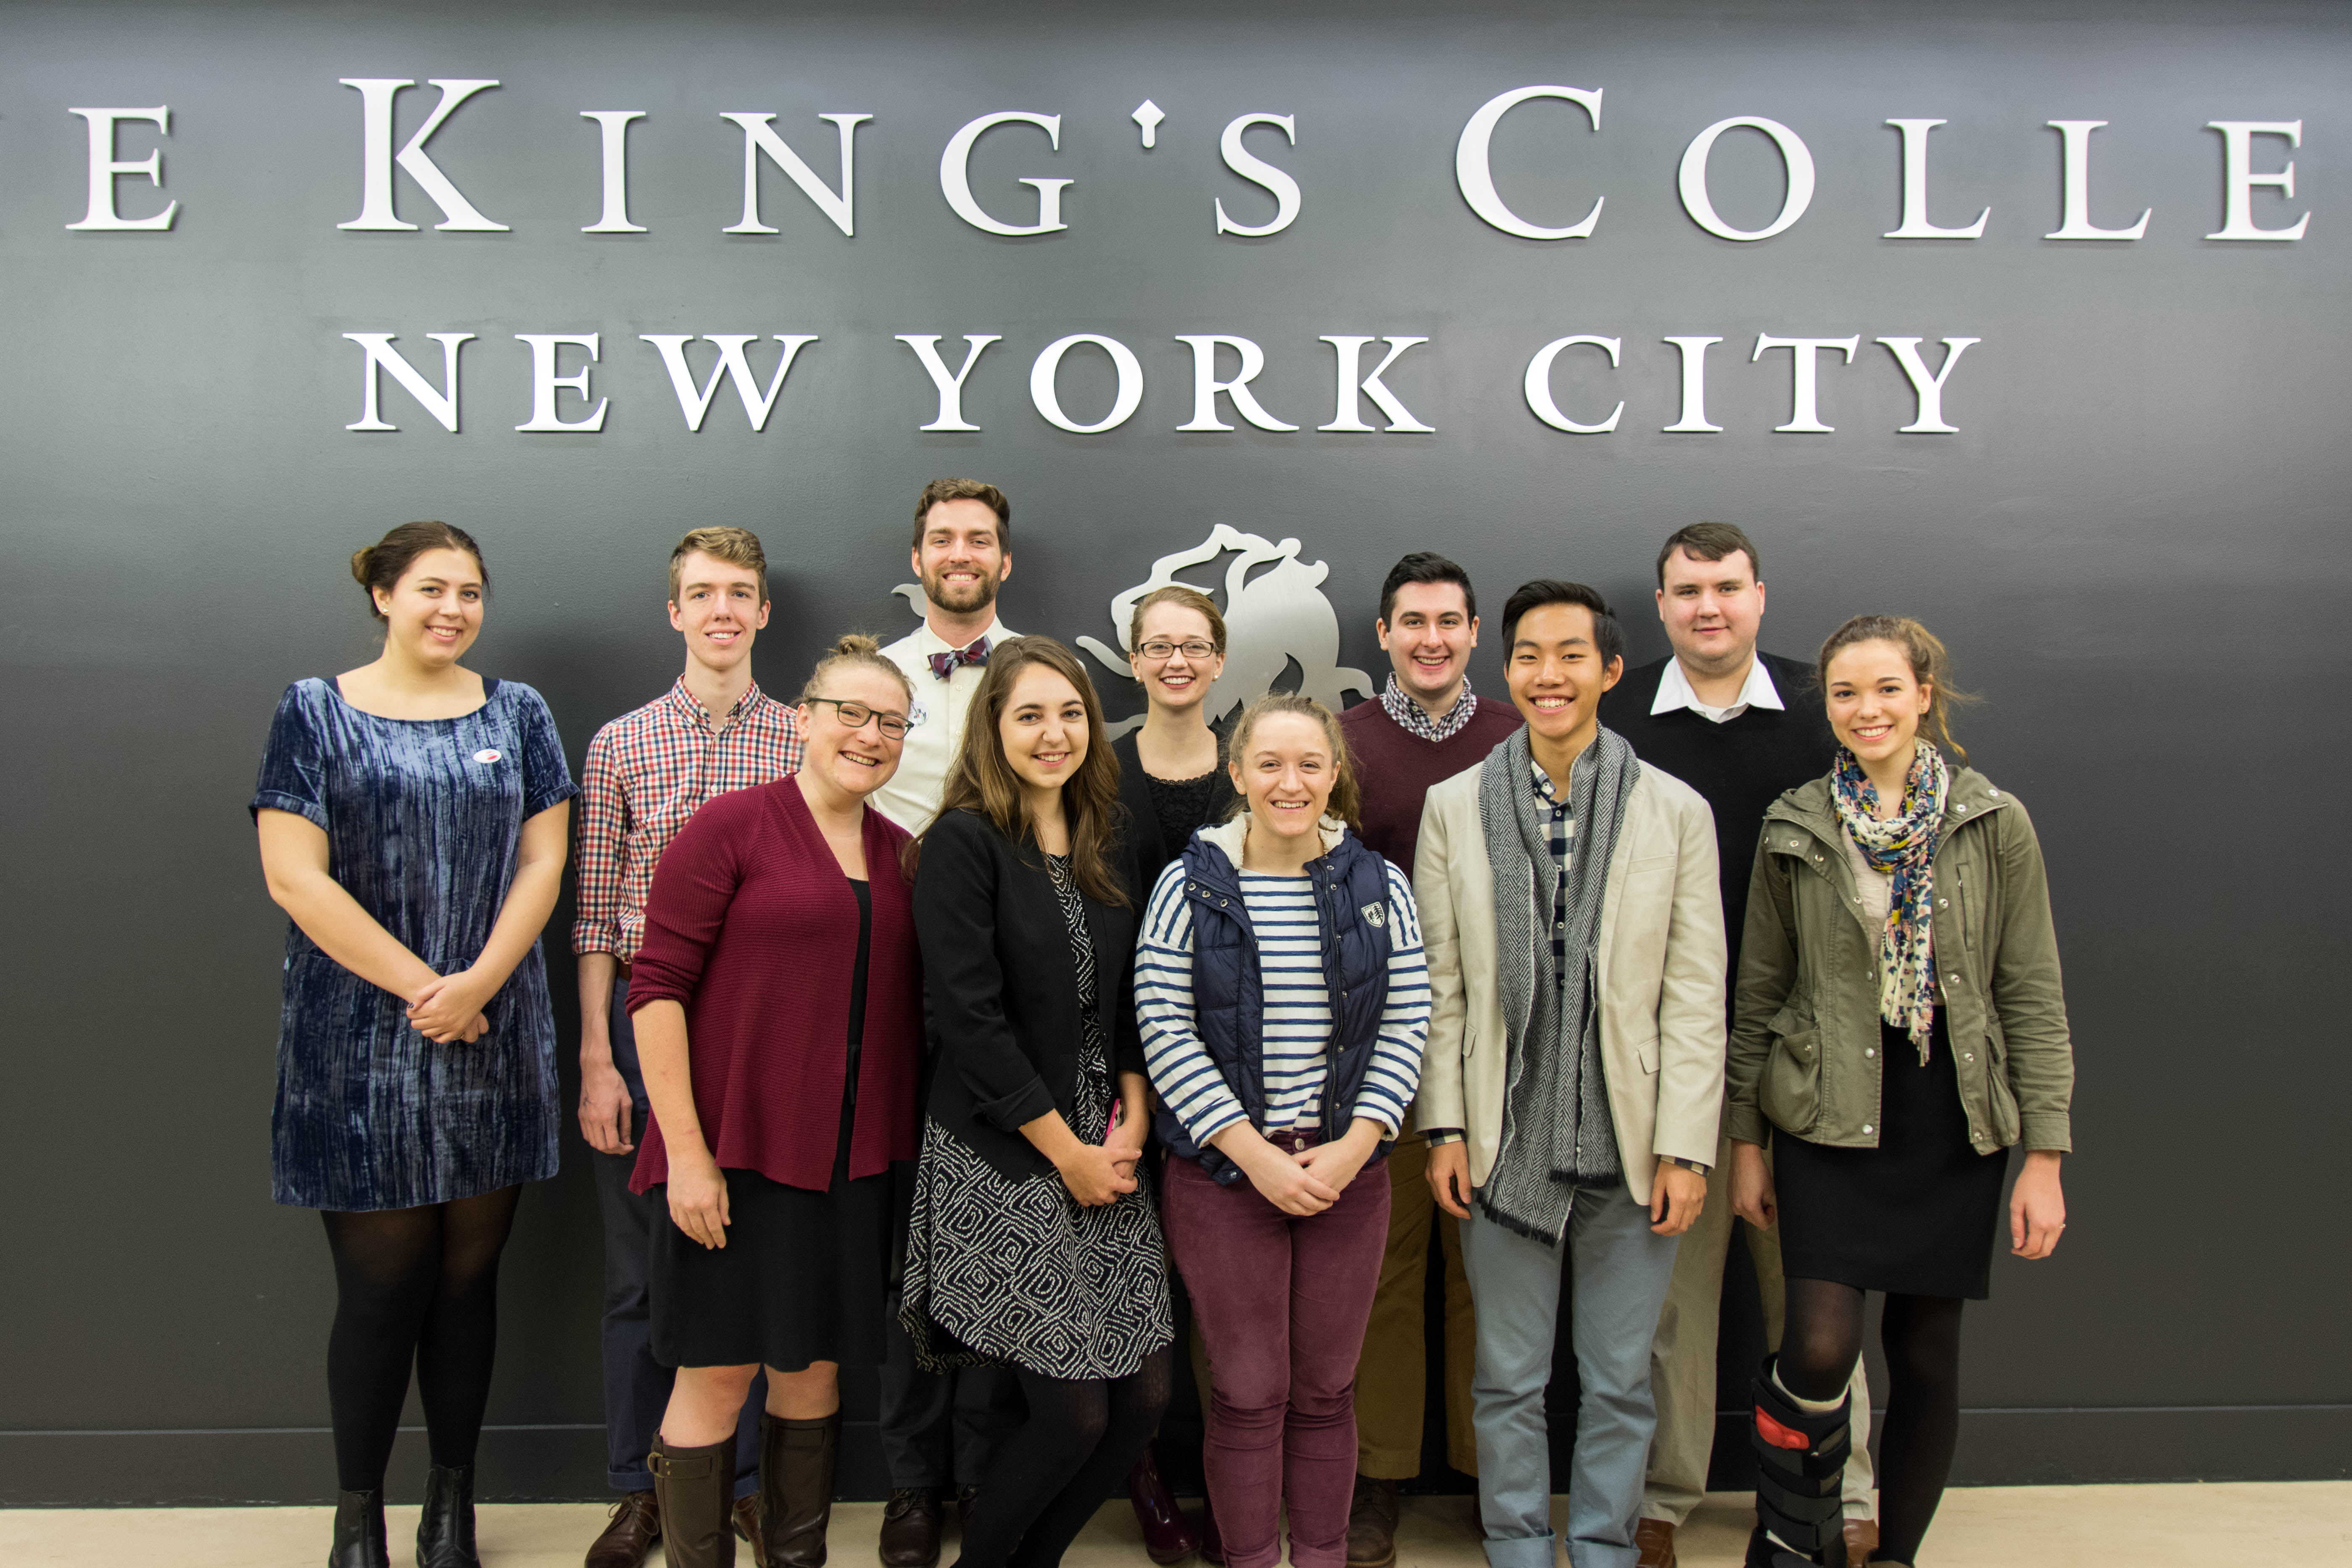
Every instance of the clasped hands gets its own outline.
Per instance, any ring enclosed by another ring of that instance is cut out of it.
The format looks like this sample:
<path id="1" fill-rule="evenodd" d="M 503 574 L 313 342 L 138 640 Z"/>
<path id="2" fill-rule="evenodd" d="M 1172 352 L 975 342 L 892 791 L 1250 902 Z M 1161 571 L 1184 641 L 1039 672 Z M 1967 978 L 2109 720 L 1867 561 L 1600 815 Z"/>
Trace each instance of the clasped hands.
<path id="1" fill-rule="evenodd" d="M 1082 1206 L 1105 1206 L 1138 1187 L 1136 1169 L 1141 1156 L 1145 1124 L 1142 1118 L 1125 1119 L 1109 1131 L 1101 1145 L 1075 1141 L 1055 1161 L 1056 1170 L 1074 1200 Z"/>
<path id="2" fill-rule="evenodd" d="M 497 989 L 469 968 L 435 976 L 410 996 L 405 1016 L 411 1026 L 436 1044 L 475 1043 L 488 1030 L 483 1008 Z"/>

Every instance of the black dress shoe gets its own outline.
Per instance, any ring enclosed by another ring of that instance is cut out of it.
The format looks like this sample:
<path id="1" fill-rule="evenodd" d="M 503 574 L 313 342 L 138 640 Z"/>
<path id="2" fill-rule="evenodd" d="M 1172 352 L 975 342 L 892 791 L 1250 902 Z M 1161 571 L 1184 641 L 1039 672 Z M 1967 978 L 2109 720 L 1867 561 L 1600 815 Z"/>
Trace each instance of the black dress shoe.
<path id="1" fill-rule="evenodd" d="M 329 1568 L 388 1568 L 388 1550 L 381 1490 L 371 1490 L 340 1492 L 335 1515 Z"/>
<path id="2" fill-rule="evenodd" d="M 893 1489 L 887 1500 L 879 1537 L 878 1556 L 885 1568 L 933 1568 L 940 1555 L 941 1518 L 934 1488 Z"/>
<path id="3" fill-rule="evenodd" d="M 966 1528 L 975 1509 L 979 1488 L 972 1484 L 963 1484 L 957 1488 L 956 1503 L 959 1529 Z"/>
<path id="4" fill-rule="evenodd" d="M 427 1489 L 416 1538 L 417 1568 L 481 1568 L 477 1555 L 472 1466 L 448 1467 L 435 1465 L 428 1471 Z"/>

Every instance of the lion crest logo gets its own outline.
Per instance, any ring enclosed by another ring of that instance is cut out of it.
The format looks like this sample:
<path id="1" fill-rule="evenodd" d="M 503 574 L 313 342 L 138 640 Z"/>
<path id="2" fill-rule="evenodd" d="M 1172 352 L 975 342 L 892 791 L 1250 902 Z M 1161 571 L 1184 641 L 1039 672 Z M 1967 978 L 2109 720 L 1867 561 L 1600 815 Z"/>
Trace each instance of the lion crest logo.
<path id="1" fill-rule="evenodd" d="M 1368 699 L 1374 689 L 1364 671 L 1339 665 L 1339 628 L 1335 610 L 1320 589 L 1330 570 L 1327 562 L 1303 563 L 1297 537 L 1276 542 L 1219 522 L 1200 544 L 1157 559 L 1147 580 L 1115 595 L 1108 611 L 1118 647 L 1086 635 L 1073 641 L 1124 682 L 1132 680 L 1126 645 L 1134 605 L 1154 590 L 1179 584 L 1198 588 L 1218 603 L 1228 630 L 1224 670 L 1203 701 L 1210 722 L 1221 722 L 1247 702 L 1272 689 L 1296 664 L 1298 675 L 1296 689 L 1338 712 L 1349 693 Z M 1230 556 L 1221 583 L 1202 584 L 1179 574 Z M 919 616 L 926 608 L 919 585 L 909 582 L 893 589 Z M 1114 738 L 1140 725 L 1141 714 L 1108 724 Z"/>

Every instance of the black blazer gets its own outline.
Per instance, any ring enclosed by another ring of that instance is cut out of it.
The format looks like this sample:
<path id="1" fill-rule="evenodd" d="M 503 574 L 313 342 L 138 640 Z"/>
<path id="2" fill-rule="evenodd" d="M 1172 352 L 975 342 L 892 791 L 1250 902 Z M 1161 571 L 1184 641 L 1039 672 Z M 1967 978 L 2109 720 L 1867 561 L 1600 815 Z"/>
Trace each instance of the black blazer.
<path id="1" fill-rule="evenodd" d="M 1186 840 L 1165 841 L 1150 795 L 1147 776 L 1139 759 L 1137 731 L 1131 731 L 1114 742 L 1114 752 L 1119 763 L 1119 798 L 1127 815 L 1126 832 L 1136 870 L 1137 884 L 1141 900 L 1149 900 L 1161 870 L 1182 853 Z M 1206 816 L 1195 827 L 1223 820 L 1236 796 L 1225 766 L 1228 733 L 1218 728 L 1219 763 L 1211 789 Z"/>
<path id="2" fill-rule="evenodd" d="M 1051 1171 L 1051 1165 L 1017 1130 L 1052 1110 L 1072 1118 L 1083 1034 L 1070 941 L 1043 856 L 1032 841 L 1015 846 L 978 812 L 961 808 L 944 813 L 925 834 L 913 889 L 914 921 L 921 953 L 934 1060 L 929 1100 L 929 1117 L 1013 1181 Z M 1110 1046 L 1115 1095 L 1117 1074 L 1146 1070 L 1130 992 L 1139 909 L 1132 888 L 1126 907 L 1106 904 L 1083 892 L 1096 968 L 1097 1006 Z M 1115 844 L 1110 858 L 1115 869 L 1127 870 L 1129 850 Z"/>

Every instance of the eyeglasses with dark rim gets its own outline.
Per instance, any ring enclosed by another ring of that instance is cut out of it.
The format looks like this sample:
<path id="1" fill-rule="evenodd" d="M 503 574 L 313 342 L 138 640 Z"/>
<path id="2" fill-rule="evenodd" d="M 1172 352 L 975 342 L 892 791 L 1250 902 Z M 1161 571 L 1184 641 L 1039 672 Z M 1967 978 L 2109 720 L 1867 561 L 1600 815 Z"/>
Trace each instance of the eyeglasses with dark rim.
<path id="1" fill-rule="evenodd" d="M 1204 639 L 1192 639 L 1179 643 L 1160 639 L 1153 639 L 1138 645 L 1136 652 L 1141 657 L 1163 662 L 1180 650 L 1189 660 L 1204 661 L 1215 657 L 1217 651 L 1213 643 Z"/>
<path id="2" fill-rule="evenodd" d="M 875 723 L 880 734 L 888 740 L 902 741 L 916 724 L 912 719 L 896 714 L 883 712 L 856 701 L 815 697 L 807 700 L 812 703 L 824 703 L 835 707 L 838 719 L 845 726 L 852 730 L 861 729 L 870 722 Z"/>

